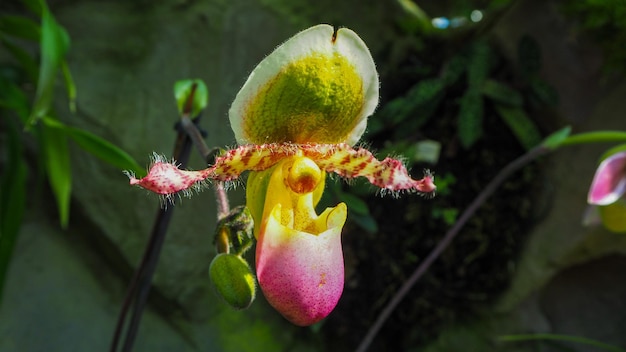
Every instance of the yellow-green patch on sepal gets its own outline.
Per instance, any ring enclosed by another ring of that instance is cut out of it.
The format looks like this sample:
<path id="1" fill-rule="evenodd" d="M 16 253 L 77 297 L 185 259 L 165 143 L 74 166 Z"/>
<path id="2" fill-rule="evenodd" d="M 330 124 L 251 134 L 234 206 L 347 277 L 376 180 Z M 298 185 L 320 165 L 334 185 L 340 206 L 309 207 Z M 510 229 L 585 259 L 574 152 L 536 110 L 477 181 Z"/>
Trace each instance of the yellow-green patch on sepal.
<path id="1" fill-rule="evenodd" d="M 619 233 L 626 233 L 626 200 L 620 198 L 619 200 L 611 204 L 604 206 L 599 206 L 599 210 L 601 219 L 603 224 L 606 229 L 612 232 Z"/>
<path id="2" fill-rule="evenodd" d="M 313 143 L 356 143 L 365 130 L 368 116 L 372 114 L 378 102 L 379 92 L 378 76 L 372 57 L 365 43 L 351 30 L 342 27 L 336 33 L 330 25 L 319 25 L 300 32 L 276 49 L 255 68 L 233 102 L 229 114 L 231 125 L 239 144 L 260 144 L 274 142 Z"/>

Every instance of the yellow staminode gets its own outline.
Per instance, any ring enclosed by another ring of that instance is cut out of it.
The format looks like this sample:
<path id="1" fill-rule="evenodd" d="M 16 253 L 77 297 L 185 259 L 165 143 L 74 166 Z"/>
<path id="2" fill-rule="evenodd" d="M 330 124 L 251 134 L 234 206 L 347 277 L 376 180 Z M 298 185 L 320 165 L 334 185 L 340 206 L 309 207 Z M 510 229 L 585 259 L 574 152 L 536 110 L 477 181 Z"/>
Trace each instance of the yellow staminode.
<path id="1" fill-rule="evenodd" d="M 349 29 L 341 28 L 336 33 L 330 25 L 318 25 L 299 33 L 280 46 L 256 67 L 238 94 L 229 111 L 230 123 L 239 144 L 284 143 L 342 143 L 355 144 L 364 132 L 368 116 L 372 114 L 378 102 L 378 76 L 369 50 L 360 38 Z"/>
<path id="2" fill-rule="evenodd" d="M 362 82 L 353 65 L 343 56 L 335 52 L 332 56 L 314 54 L 288 64 L 280 73 L 264 85 L 253 100 L 246 106 L 243 127 L 245 133 L 251 143 L 262 143 L 266 141 L 302 143 L 312 142 L 329 143 L 338 143 L 347 140 L 350 133 L 356 127 L 363 102 Z"/>

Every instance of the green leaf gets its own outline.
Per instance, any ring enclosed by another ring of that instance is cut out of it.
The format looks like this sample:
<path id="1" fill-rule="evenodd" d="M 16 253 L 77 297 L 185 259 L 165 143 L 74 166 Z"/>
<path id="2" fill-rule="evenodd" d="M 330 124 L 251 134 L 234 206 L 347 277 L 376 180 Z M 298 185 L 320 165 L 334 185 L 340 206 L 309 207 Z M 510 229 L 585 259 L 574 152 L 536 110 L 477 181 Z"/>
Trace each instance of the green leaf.
<path id="1" fill-rule="evenodd" d="M 5 39 L 1 38 L 2 45 L 4 45 L 8 51 L 15 57 L 16 61 L 20 63 L 26 72 L 29 78 L 33 82 L 37 82 L 38 72 L 39 68 L 35 60 L 31 56 L 30 54 L 20 47 Z"/>
<path id="2" fill-rule="evenodd" d="M 64 29 L 58 25 L 54 17 L 48 10 L 44 8 L 42 14 L 42 24 L 41 28 L 42 32 L 41 39 L 41 61 L 35 99 L 27 127 L 36 123 L 38 119 L 42 118 L 47 114 L 53 97 L 55 81 L 56 76 L 62 64 L 63 58 L 69 47 L 69 37 Z"/>
<path id="3" fill-rule="evenodd" d="M 540 69 L 542 64 L 541 59 L 541 50 L 539 44 L 531 36 L 527 35 L 523 35 L 520 39 L 518 43 L 518 60 L 521 72 L 524 77 L 529 77 L 537 74 Z"/>
<path id="4" fill-rule="evenodd" d="M 41 127 L 41 145 L 40 149 L 43 153 L 47 175 L 57 203 L 61 225 L 65 228 L 68 224 L 71 189 L 71 170 L 67 136 L 59 131 L 44 124 Z"/>
<path id="5" fill-rule="evenodd" d="M 0 76 L 0 107 L 7 108 L 15 111 L 18 116 L 24 123 L 28 117 L 29 113 L 29 104 L 28 100 L 21 89 L 14 83 L 7 80 Z"/>
<path id="6" fill-rule="evenodd" d="M 482 96 L 479 91 L 470 88 L 461 99 L 457 123 L 458 131 L 458 135 L 462 145 L 466 148 L 471 147 L 476 141 L 482 137 L 483 131 L 482 125 L 484 104 Z"/>
<path id="7" fill-rule="evenodd" d="M 361 214 L 355 213 L 350 215 L 350 220 L 368 233 L 370 234 L 374 234 L 378 232 L 378 225 L 375 218 L 368 214 Z"/>
<path id="8" fill-rule="evenodd" d="M 572 342 L 590 346 L 607 351 L 618 352 L 626 352 L 625 349 L 598 341 L 582 337 L 577 336 L 553 334 L 541 333 L 536 334 L 507 335 L 498 337 L 498 341 L 509 342 L 534 341 L 540 340 L 551 341 Z"/>
<path id="9" fill-rule="evenodd" d="M 27 171 L 26 164 L 21 154 L 21 146 L 16 127 L 9 125 L 6 142 L 7 144 L 7 158 L 0 182 L 0 303 L 2 300 L 2 294 L 7 272 L 12 255 L 15 242 L 19 233 L 23 216 L 26 206 L 26 187 Z"/>
<path id="10" fill-rule="evenodd" d="M 571 133 L 571 126 L 567 126 L 551 134 L 542 141 L 542 146 L 551 150 L 557 149 L 561 144 L 564 141 L 568 138 Z"/>
<path id="11" fill-rule="evenodd" d="M 521 108 L 503 106 L 505 105 L 496 104 L 495 106 L 496 110 L 515 135 L 518 140 L 526 150 L 530 150 L 541 142 L 541 135 L 538 129 L 534 123 Z"/>
<path id="12" fill-rule="evenodd" d="M 396 99 L 392 101 L 383 108 L 380 113 L 376 115 L 376 119 L 383 121 L 382 128 L 387 128 L 391 126 L 401 125 L 402 128 L 394 130 L 396 139 L 402 139 L 406 133 L 413 133 L 431 118 L 440 104 L 445 94 L 445 84 L 440 78 L 422 80 L 409 90 L 405 96 Z"/>
<path id="13" fill-rule="evenodd" d="M 346 203 L 348 210 L 354 213 L 364 215 L 370 214 L 368 204 L 360 198 L 350 193 L 342 192 L 338 195 L 340 200 Z"/>
<path id="14" fill-rule="evenodd" d="M 520 107 L 523 103 L 523 99 L 520 93 L 516 90 L 512 88 L 507 85 L 492 79 L 489 79 L 483 82 L 481 89 L 482 94 L 498 103 L 510 106 L 516 107 Z"/>
<path id="15" fill-rule="evenodd" d="M 492 52 L 488 42 L 485 40 L 477 40 L 471 45 L 468 67 L 468 84 L 472 87 L 479 87 L 488 76 L 491 69 L 491 65 L 493 58 Z"/>
<path id="16" fill-rule="evenodd" d="M 442 81 L 448 86 L 456 83 L 461 76 L 466 70 L 468 65 L 468 58 L 464 55 L 457 55 L 453 57 L 446 63 L 445 68 L 441 77 Z"/>
<path id="17" fill-rule="evenodd" d="M 38 24 L 30 19 L 22 16 L 8 15 L 0 16 L 0 33 L 7 34 L 19 38 L 33 41 L 38 42 L 41 34 L 40 29 Z"/>
<path id="18" fill-rule="evenodd" d="M 67 126 L 56 120 L 49 118 L 44 118 L 43 121 L 46 126 L 56 131 L 61 132 L 73 140 L 84 150 L 113 166 L 122 170 L 128 170 L 133 172 L 138 175 L 145 175 L 145 169 L 138 164 L 130 155 L 120 148 L 100 137 L 81 129 Z"/>
<path id="19" fill-rule="evenodd" d="M 67 91 L 69 102 L 69 108 L 72 113 L 76 113 L 76 89 L 75 84 L 70 71 L 67 64 L 67 60 L 63 60 L 61 65 L 61 69 L 63 74 L 65 84 Z"/>
<path id="20" fill-rule="evenodd" d="M 555 88 L 539 78 L 537 76 L 531 80 L 530 85 L 531 91 L 536 98 L 542 103 L 553 107 L 557 105 L 559 101 L 559 97 L 558 93 Z"/>
<path id="21" fill-rule="evenodd" d="M 208 105 L 209 96 L 207 87 L 203 81 L 199 79 L 191 79 L 178 81 L 174 84 L 174 93 L 178 109 L 180 115 L 188 114 L 192 117 L 198 116 L 202 110 L 204 110 Z M 195 85 L 195 90 L 190 110 L 187 104 L 194 87 Z"/>
<path id="22" fill-rule="evenodd" d="M 45 1 L 46 0 L 22 0 L 22 4 L 23 2 L 35 15 L 40 16 L 41 16 L 42 11 L 47 7 Z"/>

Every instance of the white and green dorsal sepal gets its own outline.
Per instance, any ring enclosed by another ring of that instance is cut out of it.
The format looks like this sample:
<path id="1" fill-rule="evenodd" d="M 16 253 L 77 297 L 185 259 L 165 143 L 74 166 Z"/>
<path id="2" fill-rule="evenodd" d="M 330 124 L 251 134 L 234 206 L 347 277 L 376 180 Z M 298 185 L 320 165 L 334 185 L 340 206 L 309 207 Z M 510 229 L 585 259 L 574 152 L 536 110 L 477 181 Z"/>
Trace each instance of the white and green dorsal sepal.
<path id="1" fill-rule="evenodd" d="M 291 143 L 342 143 L 355 144 L 365 131 L 367 119 L 375 110 L 379 97 L 379 81 L 374 62 L 368 48 L 356 33 L 346 28 L 341 28 L 336 31 L 330 25 L 322 24 L 307 29 L 295 35 L 277 48 L 257 65 L 237 95 L 229 111 L 230 122 L 238 144 Z"/>

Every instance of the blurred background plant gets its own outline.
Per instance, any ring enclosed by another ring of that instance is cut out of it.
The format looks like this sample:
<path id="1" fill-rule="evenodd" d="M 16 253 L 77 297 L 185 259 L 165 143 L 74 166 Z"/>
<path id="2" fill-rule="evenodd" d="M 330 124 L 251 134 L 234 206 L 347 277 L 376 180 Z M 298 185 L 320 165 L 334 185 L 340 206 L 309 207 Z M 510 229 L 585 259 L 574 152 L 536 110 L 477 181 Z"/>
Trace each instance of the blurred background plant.
<path id="1" fill-rule="evenodd" d="M 422 9 L 415 2 L 399 0 L 407 15 L 397 22 L 397 41 L 392 42 L 378 62 L 386 62 L 381 73 L 383 85 L 381 107 L 371 119 L 366 136 L 367 142 L 380 150 L 380 155 L 400 153 L 414 170 L 429 168 L 442 173 L 437 175 L 438 197 L 432 202 L 418 202 L 403 198 L 396 204 L 376 196 L 370 187 L 335 187 L 335 198 L 349 203 L 358 198 L 360 204 L 349 218 L 356 227 L 344 237 L 352 249 L 354 270 L 339 308 L 341 313 L 329 319 L 331 339 L 342 341 L 362 338 L 348 335 L 374 324 L 374 312 L 380 311 L 416 267 L 456 221 L 459 213 L 506 164 L 539 144 L 547 132 L 554 130 L 563 121 L 556 111 L 559 101 L 557 90 L 542 78 L 542 51 L 536 40 L 529 34 L 522 35 L 517 42 L 515 56 L 507 57 L 502 52 L 492 30 L 516 2 L 512 1 L 451 1 L 435 4 L 426 1 Z M 527 235 L 536 223 L 545 217 L 551 204 L 543 162 L 534 162 L 507 180 L 495 196 L 487 201 L 433 267 L 408 294 L 414 298 L 392 315 L 378 338 L 384 345 L 373 345 L 372 349 L 404 350 L 432 339 L 444 326 L 468 322 L 486 307 L 495 302 L 509 285 Z M 615 21 L 619 22 L 620 11 L 612 17 L 606 16 L 619 1 L 594 5 L 595 25 L 613 33 L 607 43 L 619 42 Z M 610 53 L 604 67 L 615 67 L 617 53 L 603 45 Z M 580 3 L 570 2 L 564 9 L 587 8 Z M 358 310 L 367 302 L 376 302 L 370 311 Z M 403 328 L 412 324 L 421 326 L 407 334 Z M 431 19 L 430 13 L 442 14 Z"/>
<path id="2" fill-rule="evenodd" d="M 606 72 L 622 74 L 624 73 L 626 59 L 626 9 L 624 2 L 619 0 L 609 0 L 603 1 L 585 0 L 581 1 L 569 0 L 563 2 L 562 7 L 564 13 L 571 18 L 577 21 L 578 29 L 579 32 L 588 36 L 596 42 L 601 48 L 604 54 L 604 68 Z"/>
<path id="3" fill-rule="evenodd" d="M 53 101 L 55 96 L 57 76 L 62 75 L 70 111 L 75 111 L 76 88 L 65 58 L 70 46 L 70 39 L 65 29 L 59 25 L 44 0 L 22 0 L 24 7 L 16 6 L 17 12 L 26 14 L 0 14 L 0 42 L 9 55 L 0 62 L 0 140 L 3 152 L 1 156 L 3 163 L 0 192 L 0 297 L 16 239 L 19 233 L 23 216 L 28 204 L 36 201 L 37 197 L 45 197 L 46 191 L 40 187 L 35 190 L 27 189 L 28 180 L 35 180 L 39 187 L 46 179 L 56 200 L 60 225 L 65 228 L 69 220 L 72 179 L 68 141 L 72 140 L 81 148 L 115 167 L 141 173 L 143 169 L 127 153 L 103 139 L 85 130 L 66 125 L 58 119 L 53 107 Z"/>

